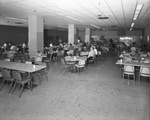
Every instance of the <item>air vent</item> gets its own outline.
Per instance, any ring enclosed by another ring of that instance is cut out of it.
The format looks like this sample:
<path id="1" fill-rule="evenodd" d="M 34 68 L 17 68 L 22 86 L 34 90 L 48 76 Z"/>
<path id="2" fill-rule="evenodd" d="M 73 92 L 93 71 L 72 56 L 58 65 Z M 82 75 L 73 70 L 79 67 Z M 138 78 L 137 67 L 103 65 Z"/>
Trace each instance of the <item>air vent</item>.
<path id="1" fill-rule="evenodd" d="M 109 17 L 103 17 L 99 16 L 98 19 L 109 19 Z"/>
<path id="2" fill-rule="evenodd" d="M 97 17 L 98 15 L 98 19 L 108 19 L 110 18 L 106 16 L 102 16 L 102 14 L 98 14 Z"/>
<path id="3" fill-rule="evenodd" d="M 15 24 L 24 24 L 21 22 L 15 22 Z"/>

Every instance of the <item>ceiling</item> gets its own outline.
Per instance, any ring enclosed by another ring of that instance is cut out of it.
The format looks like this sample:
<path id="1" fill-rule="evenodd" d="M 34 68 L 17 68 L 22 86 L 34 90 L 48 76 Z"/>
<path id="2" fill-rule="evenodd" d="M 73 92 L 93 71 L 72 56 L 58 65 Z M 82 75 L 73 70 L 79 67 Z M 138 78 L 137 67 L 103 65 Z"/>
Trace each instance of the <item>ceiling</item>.
<path id="1" fill-rule="evenodd" d="M 133 21 L 135 24 L 133 28 L 134 29 L 144 29 L 149 23 L 150 25 L 150 0 L 0 0 L 0 25 L 28 26 L 28 16 L 31 15 L 38 15 L 43 16 L 44 20 L 44 27 L 47 28 L 57 28 L 66 29 L 68 28 L 68 24 L 76 24 L 79 29 L 83 29 L 87 27 L 90 27 L 94 29 L 109 30 L 113 30 L 124 29 L 129 30 L 132 23 Z M 135 12 L 136 6 L 139 4 L 143 4 L 143 6 L 137 20 L 133 20 L 133 17 Z M 109 17 L 109 19 L 98 19 L 98 16 L 105 17 Z"/>

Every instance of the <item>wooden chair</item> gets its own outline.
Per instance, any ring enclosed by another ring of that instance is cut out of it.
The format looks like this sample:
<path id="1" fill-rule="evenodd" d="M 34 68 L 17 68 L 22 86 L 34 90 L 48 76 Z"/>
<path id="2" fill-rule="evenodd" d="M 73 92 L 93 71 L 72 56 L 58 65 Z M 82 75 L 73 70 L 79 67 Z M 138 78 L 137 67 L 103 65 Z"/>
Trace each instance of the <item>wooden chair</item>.
<path id="1" fill-rule="evenodd" d="M 134 83 L 135 81 L 135 70 L 134 66 L 130 65 L 124 65 L 123 72 L 123 79 L 125 82 L 125 75 L 127 75 L 128 83 L 129 85 L 130 76 L 133 76 Z"/>
<path id="2" fill-rule="evenodd" d="M 31 78 L 27 77 L 29 76 L 24 77 L 26 76 L 23 77 L 20 72 L 16 71 L 12 71 L 13 78 L 15 79 L 15 83 L 13 89 L 12 88 L 12 93 L 13 95 L 14 91 L 16 88 L 18 84 L 22 85 L 22 89 L 19 96 L 20 98 L 22 94 L 23 93 L 25 84 L 28 84 L 28 86 L 31 90 L 32 92 L 32 85 Z"/>
<path id="3" fill-rule="evenodd" d="M 8 92 L 9 94 L 13 86 L 14 78 L 13 78 L 9 69 L 3 69 L 5 68 L 1 69 L 2 75 L 2 80 L 3 80 L 2 84 L 0 88 L 0 92 L 4 86 L 5 82 L 7 81 L 11 82 L 11 86 L 9 92 Z"/>
<path id="4" fill-rule="evenodd" d="M 86 60 L 83 59 L 82 61 L 82 59 L 78 61 L 80 62 L 74 66 L 78 69 L 77 70 L 79 74 L 81 70 L 87 67 L 85 66 L 86 64 Z"/>
<path id="5" fill-rule="evenodd" d="M 66 64 L 66 62 L 64 58 L 61 58 L 61 71 L 60 71 L 61 73 L 64 69 L 64 73 L 68 70 L 70 69 L 71 65 L 70 64 Z"/>
<path id="6" fill-rule="evenodd" d="M 40 81 L 40 85 L 42 81 L 44 77 L 45 77 L 48 82 L 48 74 L 50 70 L 50 60 L 49 63 L 46 59 L 46 62 L 45 60 L 43 64 L 40 64 L 46 66 L 47 67 L 37 72 L 38 77 Z"/>
<path id="7" fill-rule="evenodd" d="M 142 66 L 141 68 L 140 66 L 139 77 L 139 82 L 141 82 L 141 75 L 142 77 L 146 77 L 150 78 L 150 68 L 148 67 L 146 67 Z"/>

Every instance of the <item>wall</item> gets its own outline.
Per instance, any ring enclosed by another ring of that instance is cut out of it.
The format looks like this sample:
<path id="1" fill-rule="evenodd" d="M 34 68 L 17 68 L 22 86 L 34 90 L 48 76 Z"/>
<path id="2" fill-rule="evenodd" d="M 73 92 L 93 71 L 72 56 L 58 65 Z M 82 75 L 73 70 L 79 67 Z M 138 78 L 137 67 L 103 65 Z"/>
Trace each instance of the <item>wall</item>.
<path id="1" fill-rule="evenodd" d="M 24 27 L 18 27 L 10 26 L 6 26 L 0 25 L 0 46 L 2 46 L 7 40 L 7 42 L 11 42 L 15 44 L 20 44 L 24 42 L 27 42 L 28 40 L 28 29 Z"/>
<path id="2" fill-rule="evenodd" d="M 10 26 L 6 26 L 0 25 L 0 46 L 1 46 L 6 42 L 11 42 L 15 44 L 22 44 L 23 42 L 27 42 L 28 44 L 28 28 L 26 27 L 20 27 Z M 54 43 L 58 44 L 59 37 L 60 39 L 61 37 L 63 41 L 67 41 L 68 39 L 68 31 L 55 30 L 51 29 L 44 29 L 44 43 L 49 45 L 49 43 Z"/>
<path id="3" fill-rule="evenodd" d="M 150 24 L 145 28 L 144 33 L 144 38 L 142 42 L 144 46 L 145 45 L 148 50 L 150 50 L 150 41 L 147 40 L 147 38 L 148 34 L 150 38 Z"/>
<path id="4" fill-rule="evenodd" d="M 95 31 L 97 30 L 91 32 L 91 36 L 96 36 L 94 35 L 100 36 L 100 39 L 104 39 L 109 40 L 110 39 L 114 39 L 118 37 L 117 35 L 117 31 L 97 31 L 99 30 Z"/>
<path id="5" fill-rule="evenodd" d="M 138 30 L 134 30 L 136 31 L 126 31 L 126 36 L 143 36 L 143 31 L 141 30 L 142 31 Z"/>
<path id="6" fill-rule="evenodd" d="M 49 29 L 45 29 L 44 32 L 44 44 L 47 46 L 51 43 L 58 45 L 59 43 L 59 39 L 60 39 L 64 42 L 68 42 L 68 31 L 67 30 L 65 31 L 59 30 Z"/>
<path id="7" fill-rule="evenodd" d="M 79 40 L 85 41 L 85 30 L 78 30 L 77 34 L 79 34 L 77 36 L 81 39 Z"/>

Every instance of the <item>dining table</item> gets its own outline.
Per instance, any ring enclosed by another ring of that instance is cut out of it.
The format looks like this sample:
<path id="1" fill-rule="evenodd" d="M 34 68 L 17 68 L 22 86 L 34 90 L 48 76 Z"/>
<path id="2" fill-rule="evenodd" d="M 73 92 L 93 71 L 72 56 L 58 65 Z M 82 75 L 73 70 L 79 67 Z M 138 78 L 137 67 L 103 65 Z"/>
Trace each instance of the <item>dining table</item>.
<path id="1" fill-rule="evenodd" d="M 30 73 L 33 73 L 42 69 L 46 68 L 46 66 L 42 65 L 37 65 L 22 63 L 17 62 L 13 62 L 2 60 L 0 60 L 0 68 L 4 68 L 14 70 L 22 71 Z"/>
<path id="2" fill-rule="evenodd" d="M 143 61 L 136 61 L 132 60 L 128 61 L 124 60 L 120 59 L 122 60 L 119 60 L 115 63 L 118 65 L 131 65 L 139 67 L 143 66 L 146 67 L 150 67 L 150 63 L 146 63 Z"/>
<path id="3" fill-rule="evenodd" d="M 16 62 L 12 62 L 3 60 L 0 60 L 0 68 L 4 68 L 12 70 L 14 70 L 18 71 L 22 73 L 28 73 L 28 78 L 31 78 L 31 74 L 32 74 L 46 68 L 46 65 L 41 65 L 29 64 Z M 33 81 L 31 81 L 32 87 L 33 85 Z"/>
<path id="4" fill-rule="evenodd" d="M 66 56 L 65 58 L 66 64 L 70 65 L 71 71 L 71 72 L 75 72 L 76 70 L 75 69 L 75 65 L 81 60 L 87 60 L 87 57 L 85 56 Z"/>
<path id="5" fill-rule="evenodd" d="M 68 61 L 73 62 L 77 62 L 81 60 L 86 60 L 88 58 L 85 56 L 66 56 L 65 59 L 68 63 Z"/>
<path id="6" fill-rule="evenodd" d="M 135 67 L 135 79 L 137 79 L 139 81 L 138 75 L 139 76 L 140 67 L 149 67 L 150 69 L 150 62 L 138 61 L 132 60 L 126 61 L 128 60 L 119 59 L 121 60 L 117 60 L 116 64 L 121 66 L 121 70 L 120 68 L 122 74 L 122 67 L 125 65 L 130 65 Z"/>

